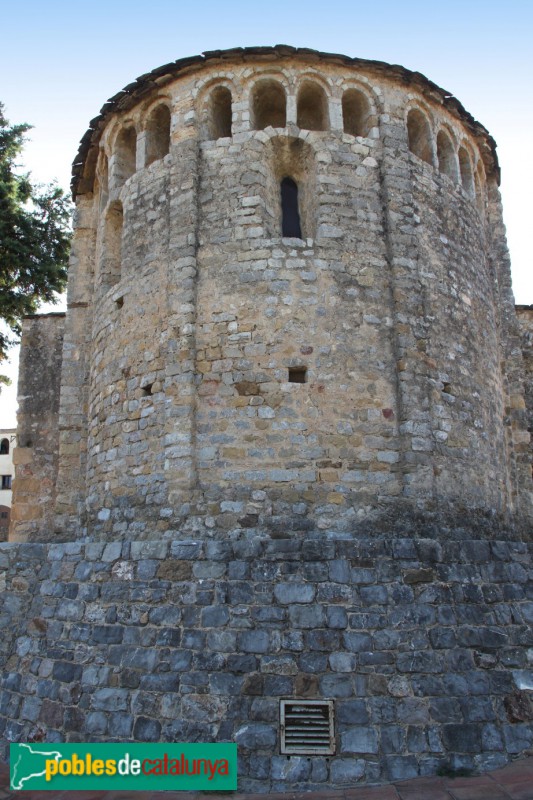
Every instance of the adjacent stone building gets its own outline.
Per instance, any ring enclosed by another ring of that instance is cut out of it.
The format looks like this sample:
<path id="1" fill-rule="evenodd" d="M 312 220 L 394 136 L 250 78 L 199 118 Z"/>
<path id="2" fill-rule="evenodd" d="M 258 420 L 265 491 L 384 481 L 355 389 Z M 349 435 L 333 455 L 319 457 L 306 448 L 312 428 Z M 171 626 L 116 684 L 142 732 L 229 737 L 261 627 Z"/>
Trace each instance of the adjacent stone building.
<path id="1" fill-rule="evenodd" d="M 499 173 L 494 141 L 454 97 L 420 75 L 397 66 L 282 46 L 213 52 L 166 65 L 140 78 L 107 102 L 84 136 L 74 167 L 73 191 L 77 207 L 66 314 L 29 318 L 24 327 L 12 543 L 0 549 L 7 591 L 4 609 L 6 674 L 1 712 L 5 738 L 184 740 L 236 740 L 240 746 L 240 787 L 259 790 L 332 785 L 499 764 L 532 744 L 532 632 L 530 391 L 521 347 L 529 348 L 527 312 L 522 338 L 514 304 L 498 187 Z"/>
<path id="2" fill-rule="evenodd" d="M 0 429 L 0 541 L 5 541 L 8 537 L 12 500 L 12 478 L 14 473 L 13 460 L 13 450 L 15 443 L 15 429 L 9 428 Z"/>

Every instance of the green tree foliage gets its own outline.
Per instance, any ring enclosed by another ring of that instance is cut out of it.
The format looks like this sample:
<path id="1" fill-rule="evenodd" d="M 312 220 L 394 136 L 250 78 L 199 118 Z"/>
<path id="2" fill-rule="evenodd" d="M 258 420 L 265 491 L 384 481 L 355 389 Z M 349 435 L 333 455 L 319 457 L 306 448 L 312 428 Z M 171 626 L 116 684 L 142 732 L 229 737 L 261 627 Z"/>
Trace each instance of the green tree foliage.
<path id="1" fill-rule="evenodd" d="M 36 311 L 41 302 L 57 302 L 56 293 L 64 291 L 66 283 L 71 234 L 70 227 L 71 203 L 61 189 L 55 184 L 44 186 L 32 185 L 28 175 L 18 174 L 16 160 L 23 147 L 24 134 L 32 127 L 26 124 L 10 126 L 4 115 L 4 106 L 0 103 L 0 318 L 14 335 L 19 336 L 21 318 Z M 0 361 L 5 359 L 7 350 L 14 340 L 9 334 L 0 331 Z"/>

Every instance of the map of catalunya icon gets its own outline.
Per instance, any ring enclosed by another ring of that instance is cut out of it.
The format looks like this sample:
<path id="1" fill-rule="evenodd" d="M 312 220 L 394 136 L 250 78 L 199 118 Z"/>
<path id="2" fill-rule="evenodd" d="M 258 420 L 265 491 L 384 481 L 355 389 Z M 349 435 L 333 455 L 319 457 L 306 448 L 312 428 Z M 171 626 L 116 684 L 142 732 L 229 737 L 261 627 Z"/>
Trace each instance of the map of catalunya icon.
<path id="1" fill-rule="evenodd" d="M 29 744 L 20 744 L 18 750 L 18 756 L 11 769 L 11 788 L 15 790 L 21 790 L 31 788 L 27 783 L 33 779 L 41 779 L 45 777 L 46 771 L 46 762 L 51 759 L 58 761 L 63 757 L 62 753 L 56 750 L 52 751 L 44 751 L 35 749 Z"/>

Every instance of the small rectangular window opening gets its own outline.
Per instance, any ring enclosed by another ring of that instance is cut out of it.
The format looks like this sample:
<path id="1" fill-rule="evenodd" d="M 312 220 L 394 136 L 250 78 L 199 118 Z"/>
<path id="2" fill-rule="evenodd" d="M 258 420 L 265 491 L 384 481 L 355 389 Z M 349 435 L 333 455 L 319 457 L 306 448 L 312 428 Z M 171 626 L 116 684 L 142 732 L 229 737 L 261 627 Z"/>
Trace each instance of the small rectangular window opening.
<path id="1" fill-rule="evenodd" d="M 281 182 L 281 198 L 282 220 L 282 236 L 292 238 L 302 238 L 298 199 L 298 187 L 294 180 L 289 177 L 285 177 Z"/>
<path id="2" fill-rule="evenodd" d="M 334 708 L 332 700 L 320 701 L 308 700 L 304 701 L 280 700 L 281 754 L 320 755 L 333 755 L 335 751 L 334 720 Z"/>
<path id="3" fill-rule="evenodd" d="M 304 366 L 298 366 L 294 367 L 289 367 L 288 372 L 288 381 L 294 383 L 298 383 L 302 384 L 307 382 L 307 368 Z"/>
<path id="4" fill-rule="evenodd" d="M 12 479 L 11 475 L 2 475 L 1 478 L 1 488 L 4 489 L 11 489 L 11 485 Z"/>

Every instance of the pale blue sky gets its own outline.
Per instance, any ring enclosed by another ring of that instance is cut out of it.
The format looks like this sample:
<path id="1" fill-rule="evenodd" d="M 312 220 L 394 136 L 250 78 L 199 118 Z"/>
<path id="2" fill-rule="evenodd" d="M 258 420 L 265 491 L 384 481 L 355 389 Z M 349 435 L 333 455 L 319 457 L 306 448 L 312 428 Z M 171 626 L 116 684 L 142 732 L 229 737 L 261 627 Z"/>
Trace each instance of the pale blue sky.
<path id="1" fill-rule="evenodd" d="M 83 132 L 108 98 L 143 73 L 168 62 L 207 50 L 281 43 L 395 63 L 420 72 L 456 96 L 496 139 L 502 174 L 502 190 L 517 302 L 533 304 L 530 233 L 532 225 L 533 147 L 533 3 L 529 0 L 510 0 L 505 3 L 488 0 L 448 0 L 434 3 L 415 0 L 384 0 L 371 4 L 350 0 L 245 2 L 237 0 L 195 2 L 178 0 L 114 0 L 77 3 L 64 0 L 29 0 L 3 5 L 1 20 L 3 36 L 0 51 L 0 96 L 10 122 L 26 121 L 35 125 L 23 159 L 36 180 L 47 181 L 55 177 L 65 187 L 69 185 L 71 163 Z M 0 427 L 14 424 L 12 392 L 3 393 L 0 402 Z"/>

